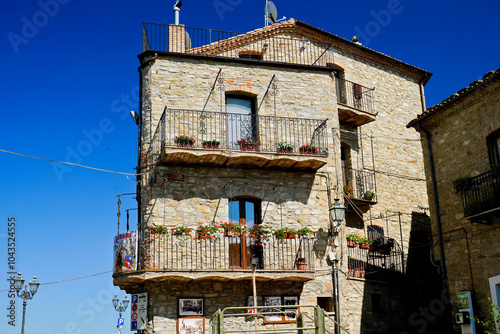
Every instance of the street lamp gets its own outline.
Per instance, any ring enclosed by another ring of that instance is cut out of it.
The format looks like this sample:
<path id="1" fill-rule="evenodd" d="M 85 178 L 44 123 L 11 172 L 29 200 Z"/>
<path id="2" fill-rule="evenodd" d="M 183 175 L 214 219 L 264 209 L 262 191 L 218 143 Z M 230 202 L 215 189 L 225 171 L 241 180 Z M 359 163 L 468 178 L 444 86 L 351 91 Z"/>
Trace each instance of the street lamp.
<path id="1" fill-rule="evenodd" d="M 116 294 L 112 300 L 115 310 L 119 312 L 119 318 L 117 327 L 118 329 L 118 333 L 120 334 L 123 327 L 122 312 L 125 312 L 126 308 L 128 307 L 129 301 L 125 295 L 125 298 L 121 301 L 123 302 L 119 302 L 119 299 Z"/>
<path id="2" fill-rule="evenodd" d="M 344 220 L 346 207 L 341 203 L 340 203 L 338 198 L 335 199 L 335 203 L 330 209 L 330 217 L 332 222 L 340 222 Z"/>
<path id="3" fill-rule="evenodd" d="M 20 272 L 18 275 L 14 279 L 14 286 L 16 290 L 18 297 L 23 298 L 23 312 L 22 325 L 21 334 L 24 334 L 25 318 L 27 300 L 33 299 L 33 297 L 37 291 L 40 284 L 37 280 L 35 275 L 29 283 L 29 291 L 27 291 L 27 286 L 24 286 L 24 290 L 21 291 L 25 281 Z"/>

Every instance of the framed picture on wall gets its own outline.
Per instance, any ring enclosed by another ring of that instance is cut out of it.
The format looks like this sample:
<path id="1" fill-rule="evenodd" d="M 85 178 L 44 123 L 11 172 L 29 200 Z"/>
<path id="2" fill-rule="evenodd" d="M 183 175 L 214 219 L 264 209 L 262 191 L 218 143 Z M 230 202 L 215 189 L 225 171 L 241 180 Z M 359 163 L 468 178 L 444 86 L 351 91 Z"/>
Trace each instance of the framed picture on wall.
<path id="1" fill-rule="evenodd" d="M 284 306 L 299 305 L 299 296 L 263 296 L 263 306 L 270 306 L 273 308 L 265 309 L 262 312 L 270 314 L 264 316 L 264 323 L 275 323 L 280 322 L 282 323 L 295 322 L 298 312 L 298 308 L 281 308 Z M 276 306 L 275 308 L 271 306 Z"/>
<path id="2" fill-rule="evenodd" d="M 178 315 L 179 317 L 190 316 L 204 316 L 204 302 L 203 298 L 179 298 L 178 307 Z"/>
<path id="3" fill-rule="evenodd" d="M 178 318 L 177 321 L 177 334 L 204 334 L 205 332 L 205 318 L 203 317 L 191 316 L 193 317 L 188 317 Z"/>

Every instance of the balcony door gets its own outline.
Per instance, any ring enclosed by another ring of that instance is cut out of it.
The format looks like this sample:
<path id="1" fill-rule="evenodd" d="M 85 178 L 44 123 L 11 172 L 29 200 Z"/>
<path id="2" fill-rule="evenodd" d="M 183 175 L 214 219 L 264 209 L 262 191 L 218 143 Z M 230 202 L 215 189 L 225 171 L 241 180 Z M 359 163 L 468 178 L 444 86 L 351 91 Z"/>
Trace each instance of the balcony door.
<path id="1" fill-rule="evenodd" d="M 247 235 L 237 236 L 229 237 L 229 262 L 230 268 L 239 269 L 251 269 L 251 261 L 253 257 L 260 257 L 259 247 L 255 246 Z M 234 223 L 244 225 L 248 228 L 260 224 L 261 210 L 261 204 L 260 200 L 252 199 L 233 199 L 229 201 L 229 220 Z"/>
<path id="2" fill-rule="evenodd" d="M 234 143 L 243 138 L 252 137 L 256 139 L 255 112 L 255 99 L 248 96 L 240 95 L 226 95 L 226 104 L 227 120 L 226 124 L 227 128 L 227 144 L 229 149 L 239 149 L 239 146 Z"/>

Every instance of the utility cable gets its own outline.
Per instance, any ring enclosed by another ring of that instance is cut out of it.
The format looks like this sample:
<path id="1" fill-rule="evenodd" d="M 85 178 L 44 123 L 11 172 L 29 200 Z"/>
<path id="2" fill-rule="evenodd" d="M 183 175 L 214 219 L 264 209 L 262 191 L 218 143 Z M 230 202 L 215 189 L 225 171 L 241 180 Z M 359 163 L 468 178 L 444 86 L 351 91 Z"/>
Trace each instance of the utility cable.
<path id="1" fill-rule="evenodd" d="M 105 271 L 107 272 L 103 272 L 79 277 L 68 279 L 57 281 L 50 282 L 44 283 L 40 283 L 40 285 L 48 285 L 60 283 L 77 280 L 93 277 L 97 276 L 111 273 L 113 271 Z M 12 289 L 7 289 L 5 290 L 0 290 L 0 292 L 10 291 Z"/>
<path id="2" fill-rule="evenodd" d="M 8 153 L 10 154 L 22 156 L 36 159 L 53 162 L 63 164 L 94 170 L 99 171 L 118 174 L 132 176 L 143 175 L 145 174 L 137 173 L 129 173 L 114 171 L 103 169 L 92 167 L 74 163 L 56 160 L 45 158 L 29 155 L 0 149 L 0 152 Z"/>

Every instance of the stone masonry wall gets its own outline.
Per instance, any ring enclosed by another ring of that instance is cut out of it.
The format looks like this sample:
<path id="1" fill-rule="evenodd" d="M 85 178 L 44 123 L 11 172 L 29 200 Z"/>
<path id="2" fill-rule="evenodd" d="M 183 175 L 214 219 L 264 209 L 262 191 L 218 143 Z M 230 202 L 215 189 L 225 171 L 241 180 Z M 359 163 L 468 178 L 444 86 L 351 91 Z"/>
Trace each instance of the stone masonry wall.
<path id="1" fill-rule="evenodd" d="M 473 224 L 465 220 L 461 198 L 453 189 L 453 181 L 460 177 L 475 176 L 489 171 L 488 153 L 485 139 L 487 135 L 500 128 L 500 84 L 498 81 L 468 95 L 437 113 L 423 122 L 422 126 L 430 131 L 438 191 L 441 218 L 450 294 L 453 304 L 453 312 L 458 311 L 456 304 L 456 292 L 473 291 L 473 297 L 476 303 L 476 309 L 483 318 L 489 311 L 487 299 L 490 295 L 489 278 L 500 275 L 498 264 L 500 259 L 500 219 L 493 220 L 492 225 Z M 428 192 L 432 195 L 432 186 L 430 174 L 426 137 L 422 133 L 422 144 L 424 148 L 426 160 L 426 172 L 428 176 Z M 430 196 L 433 226 L 433 233 L 437 234 L 436 215 L 434 208 L 434 197 Z M 435 246 L 435 256 L 439 258 L 439 248 Z M 470 246 L 467 251 L 467 240 Z M 469 260 L 471 264 L 471 273 L 469 267 Z"/>
<path id="2" fill-rule="evenodd" d="M 183 182 L 166 182 L 162 188 L 159 184 L 152 190 L 150 202 L 144 201 L 146 215 L 144 219 L 148 227 L 154 224 L 170 226 L 187 223 L 195 225 L 199 222 L 227 220 L 227 198 L 240 195 L 251 195 L 262 199 L 266 211 L 264 222 L 274 226 L 284 225 L 294 227 L 307 225 L 314 230 L 321 228 L 328 231 L 328 201 L 325 175 L 329 177 L 333 189 L 332 198 L 342 197 L 342 171 L 340 167 L 340 141 L 334 77 L 328 72 L 223 62 L 213 60 L 161 57 L 144 71 L 144 113 L 143 150 L 148 150 L 148 143 L 157 125 L 164 108 L 201 110 L 206 102 L 206 110 L 220 111 L 225 109 L 224 94 L 212 87 L 220 68 L 224 74 L 225 92 L 236 91 L 254 95 L 259 106 L 274 73 L 279 78 L 279 94 L 276 98 L 276 116 L 328 119 L 329 143 L 328 163 L 317 174 L 231 169 L 216 170 L 207 168 L 167 167 L 161 169 L 161 173 L 177 172 L 187 175 Z M 317 260 L 316 266 L 317 272 L 316 279 L 303 284 L 300 302 L 315 304 L 317 296 L 332 296 L 331 268 L 324 257 L 332 250 L 339 256 L 340 282 L 339 286 L 343 324 L 354 334 L 361 332 L 361 321 L 366 314 L 366 306 L 373 290 L 379 293 L 387 289 L 365 284 L 363 279 L 355 281 L 347 277 L 347 258 L 345 250 L 345 233 L 365 234 L 367 225 L 374 224 L 383 226 L 387 235 L 400 240 L 399 220 L 393 216 L 394 212 L 404 212 L 402 224 L 403 248 L 407 252 L 410 229 L 410 214 L 421 206 L 427 206 L 423 168 L 423 159 L 417 133 L 404 127 L 421 110 L 419 86 L 415 79 L 403 76 L 394 71 L 336 52 L 335 63 L 344 69 L 346 79 L 368 87 L 375 87 L 377 117 L 376 121 L 357 129 L 357 148 L 351 152 L 353 169 L 377 169 L 377 204 L 361 217 L 362 224 L 355 226 L 348 223 Z M 152 302 L 155 332 L 163 332 L 162 315 L 171 320 L 176 311 L 169 308 L 170 299 L 160 300 L 155 297 Z M 259 110 L 259 115 L 274 115 L 274 98 L 268 94 Z M 390 312 L 401 303 L 397 298 L 390 298 L 391 306 L 385 311 Z M 275 186 L 279 183 L 283 203 L 280 208 Z M 151 286 L 152 291 L 172 288 L 167 285 Z M 223 297 L 215 292 L 214 297 L 223 305 Z M 214 220 L 214 214 L 219 198 L 221 202 Z M 143 198 L 147 198 L 147 190 L 143 190 Z M 367 325 L 362 333 L 370 333 Z M 228 180 L 232 180 L 231 187 L 227 186 Z M 189 287 L 188 293 L 197 292 Z M 372 142 L 373 135 L 373 157 L 371 148 Z"/>

